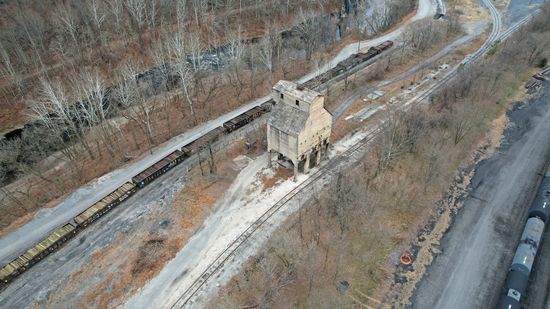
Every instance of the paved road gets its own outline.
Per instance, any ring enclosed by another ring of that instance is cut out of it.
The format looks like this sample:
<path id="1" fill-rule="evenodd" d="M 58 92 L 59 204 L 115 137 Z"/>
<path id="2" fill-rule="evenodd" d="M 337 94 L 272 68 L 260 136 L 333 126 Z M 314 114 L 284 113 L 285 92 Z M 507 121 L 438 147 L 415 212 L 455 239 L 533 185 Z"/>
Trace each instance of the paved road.
<path id="1" fill-rule="evenodd" d="M 550 144 L 546 142 L 550 133 L 550 83 L 546 83 L 543 97 L 535 100 L 510 114 L 512 127 L 507 129 L 504 142 L 495 155 L 480 164 L 472 181 L 471 191 L 451 228 L 442 240 L 441 247 L 443 253 L 436 257 L 414 294 L 412 308 L 491 308 L 495 306 L 517 241 L 527 215 L 528 210 L 540 179 L 539 175 L 550 155 Z"/>

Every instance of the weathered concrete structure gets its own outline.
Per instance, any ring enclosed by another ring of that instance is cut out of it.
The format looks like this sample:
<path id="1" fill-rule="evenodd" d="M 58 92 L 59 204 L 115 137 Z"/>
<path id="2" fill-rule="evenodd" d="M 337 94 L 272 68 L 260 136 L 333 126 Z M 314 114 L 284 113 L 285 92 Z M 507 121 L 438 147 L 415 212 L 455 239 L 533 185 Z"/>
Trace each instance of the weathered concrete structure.
<path id="1" fill-rule="evenodd" d="M 331 132 L 332 116 L 324 107 L 324 96 L 314 90 L 302 89 L 296 84 L 288 81 L 279 81 L 273 88 L 272 96 L 276 103 L 271 114 L 267 127 L 267 136 L 269 156 L 269 164 L 271 164 L 271 153 L 275 152 L 291 161 L 294 165 L 295 178 L 300 169 L 306 172 L 312 167 L 320 163 L 321 156 L 327 153 Z"/>

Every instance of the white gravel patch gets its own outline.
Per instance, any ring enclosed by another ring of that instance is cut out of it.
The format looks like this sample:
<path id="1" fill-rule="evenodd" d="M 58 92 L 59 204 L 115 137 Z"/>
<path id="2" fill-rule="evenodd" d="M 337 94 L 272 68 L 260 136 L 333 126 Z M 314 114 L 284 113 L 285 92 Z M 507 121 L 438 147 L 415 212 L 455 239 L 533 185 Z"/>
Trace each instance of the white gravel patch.
<path id="1" fill-rule="evenodd" d="M 266 168 L 267 162 L 267 153 L 250 163 L 240 174 L 225 194 L 217 201 L 212 214 L 205 221 L 202 227 L 177 254 L 175 258 L 166 265 L 162 271 L 126 303 L 126 308 L 170 308 L 178 299 L 193 283 L 218 255 L 267 210 L 300 184 L 309 178 L 309 174 L 299 174 L 296 183 L 290 178 L 263 192 L 262 175 L 274 175 L 273 169 Z M 207 295 L 214 295 L 220 286 L 228 282 L 239 270 L 249 257 L 255 255 L 268 239 L 274 230 L 308 198 L 319 192 L 325 184 L 331 181 L 330 176 L 316 183 L 311 190 L 305 190 L 284 206 L 245 244 L 243 249 L 230 261 L 226 262 L 223 270 L 205 286 L 197 298 L 193 300 L 192 307 L 202 307 L 197 301 L 202 302 L 208 299 Z M 328 157 L 336 156 L 353 146 L 376 128 L 370 128 L 356 133 L 343 139 L 334 145 Z M 316 167 L 309 172 L 315 174 Z"/>

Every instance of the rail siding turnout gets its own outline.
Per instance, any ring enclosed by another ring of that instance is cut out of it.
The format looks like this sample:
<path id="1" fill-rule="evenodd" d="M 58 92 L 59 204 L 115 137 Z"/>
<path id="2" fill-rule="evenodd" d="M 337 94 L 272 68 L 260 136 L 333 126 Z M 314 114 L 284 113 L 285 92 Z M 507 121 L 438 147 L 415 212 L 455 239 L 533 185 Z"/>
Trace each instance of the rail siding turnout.
<path id="1" fill-rule="evenodd" d="M 222 135 L 230 133 L 244 126 L 265 114 L 271 111 L 274 101 L 269 101 L 253 108 L 241 114 L 226 122 L 221 126 L 214 129 L 192 142 L 171 153 L 136 175 L 128 182 L 124 184 L 91 206 L 64 225 L 56 230 L 26 252 L 0 269 L 0 288 L 5 286 L 23 272 L 50 253 L 55 251 L 65 242 L 81 230 L 101 217 L 135 193 L 194 154 L 208 147 L 219 139 Z M 378 55 L 393 46 L 393 41 L 387 41 L 377 46 L 370 48 L 368 52 L 355 54 L 339 63 L 336 67 L 303 84 L 301 86 L 314 88 Z M 277 208 L 273 208 L 272 212 L 265 214 L 266 220 L 270 217 L 292 197 L 289 198 Z M 260 226 L 248 228 L 251 234 Z"/>

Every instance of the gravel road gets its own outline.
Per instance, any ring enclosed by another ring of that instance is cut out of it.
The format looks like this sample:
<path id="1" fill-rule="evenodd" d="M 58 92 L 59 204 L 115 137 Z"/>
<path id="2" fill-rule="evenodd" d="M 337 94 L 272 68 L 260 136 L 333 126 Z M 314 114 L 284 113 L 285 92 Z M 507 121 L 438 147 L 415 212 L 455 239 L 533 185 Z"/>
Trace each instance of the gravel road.
<path id="1" fill-rule="evenodd" d="M 236 236 L 231 234 L 231 231 L 246 228 L 257 216 L 259 205 L 249 205 L 245 198 L 252 193 L 251 184 L 256 181 L 256 176 L 261 169 L 267 167 L 267 155 L 265 154 L 251 162 L 242 170 L 232 185 L 216 203 L 213 208 L 213 213 L 204 223 L 200 230 L 192 237 L 181 251 L 163 268 L 161 272 L 142 289 L 126 304 L 126 308 L 161 308 L 168 307 L 177 300 L 178 295 L 177 291 L 183 286 L 182 281 L 188 281 L 193 275 L 198 276 L 201 270 L 198 266 L 206 259 L 219 254 L 226 247 L 216 243 L 224 243 Z M 253 212 L 247 217 L 246 212 Z"/>
<path id="2" fill-rule="evenodd" d="M 532 12 L 533 8 L 538 6 L 544 3 L 544 0 L 529 0 L 527 6 L 525 0 L 510 0 L 510 2 L 503 17 L 503 20 L 506 25 L 509 25 L 518 21 L 525 16 Z"/>
<path id="3" fill-rule="evenodd" d="M 550 145 L 547 141 L 550 133 L 550 82 L 546 82 L 540 97 L 530 99 L 527 104 L 519 106 L 509 113 L 511 125 L 506 131 L 502 145 L 492 157 L 482 162 L 478 166 L 468 195 L 452 226 L 442 240 L 441 247 L 442 253 L 435 258 L 412 298 L 413 308 L 491 308 L 495 306 L 520 234 L 530 206 L 540 180 L 540 175 L 550 154 Z"/>
<path id="4" fill-rule="evenodd" d="M 33 220 L 0 239 L 0 265 L 6 264 L 21 254 L 27 249 L 41 240 L 46 235 L 74 217 L 108 194 L 140 172 L 169 154 L 240 114 L 267 101 L 269 97 L 264 97 L 213 120 L 207 122 L 187 132 L 173 138 L 157 149 L 151 154 L 147 154 L 141 159 L 118 169 L 103 176 L 96 181 L 79 189 L 68 196 L 65 200 L 55 207 L 43 209 L 37 213 Z"/>
<path id="5" fill-rule="evenodd" d="M 9 285 L 0 294 L 0 308 L 30 308 L 34 303 L 43 308 L 51 293 L 58 293 L 67 288 L 68 279 L 70 274 L 79 270 L 87 264 L 92 263 L 93 252 L 112 246 L 119 231 L 125 237 L 130 237 L 139 230 L 147 230 L 170 218 L 167 209 L 177 191 L 183 185 L 187 172 L 187 161 L 156 181 L 154 186 L 148 186 L 138 192 L 106 216 L 84 230 L 74 239 L 70 241 L 63 247 L 24 273 Z M 81 293 L 103 279 L 100 273 L 81 286 Z M 58 308 L 70 308 L 74 299 L 80 295 L 72 295 L 63 302 L 54 305 Z M 120 247 L 121 254 L 125 249 Z M 113 261 L 114 266 L 118 263 Z"/>
<path id="6" fill-rule="evenodd" d="M 340 61 L 344 60 L 353 54 L 357 52 L 359 48 L 364 49 L 378 45 L 388 40 L 396 40 L 401 35 L 402 31 L 410 22 L 435 16 L 437 6 L 434 0 L 420 0 L 418 8 L 415 15 L 409 20 L 393 31 L 370 40 L 367 40 L 349 44 L 344 47 L 334 58 L 317 70 L 306 75 L 297 81 L 301 83 L 309 80 L 319 74 L 319 72 L 325 72 L 336 66 Z"/>

